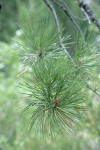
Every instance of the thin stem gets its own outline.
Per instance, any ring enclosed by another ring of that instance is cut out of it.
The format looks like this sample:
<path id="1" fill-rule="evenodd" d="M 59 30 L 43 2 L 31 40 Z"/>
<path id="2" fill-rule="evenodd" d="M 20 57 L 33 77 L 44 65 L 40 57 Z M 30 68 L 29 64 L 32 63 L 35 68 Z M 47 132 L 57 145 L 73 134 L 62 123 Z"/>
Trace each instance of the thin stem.
<path id="1" fill-rule="evenodd" d="M 76 27 L 79 31 L 83 38 L 84 36 L 84 35 L 81 29 L 76 21 L 74 16 L 73 15 L 71 11 L 67 5 L 66 3 L 66 5 L 62 3 L 57 0 L 53 0 L 56 5 L 62 9 L 65 14 L 66 14 Z"/>
<path id="2" fill-rule="evenodd" d="M 95 89 L 92 87 L 86 82 L 85 81 L 86 86 L 93 92 L 100 97 L 100 93 Z"/>
<path id="3" fill-rule="evenodd" d="M 63 40 L 61 36 L 60 27 L 59 20 L 56 12 L 54 8 L 50 2 L 49 0 L 44 0 L 44 1 L 51 11 L 55 19 L 56 24 L 58 33 L 59 40 L 62 48 L 70 59 L 72 59 L 70 55 L 66 49 L 64 45 Z"/>

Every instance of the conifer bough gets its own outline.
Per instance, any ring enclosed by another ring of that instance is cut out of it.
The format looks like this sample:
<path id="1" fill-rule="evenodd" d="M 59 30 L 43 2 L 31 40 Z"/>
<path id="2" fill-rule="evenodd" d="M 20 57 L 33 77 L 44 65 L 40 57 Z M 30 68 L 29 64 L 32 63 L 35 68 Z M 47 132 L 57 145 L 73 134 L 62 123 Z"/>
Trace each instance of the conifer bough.
<path id="1" fill-rule="evenodd" d="M 28 76 L 24 78 L 25 80 L 24 84 L 26 97 L 26 102 L 27 106 L 23 111 L 33 115 L 30 116 L 30 126 L 29 130 L 33 129 L 31 128 L 33 127 L 37 134 L 38 133 L 43 133 L 43 135 L 53 135 L 56 133 L 60 133 L 58 132 L 64 133 L 66 129 L 70 130 L 78 121 L 81 116 L 81 111 L 83 111 L 85 107 L 84 106 L 84 102 L 86 99 L 86 93 L 84 90 L 84 85 L 80 79 L 79 78 L 80 74 L 77 73 L 77 71 L 71 62 L 64 56 L 60 56 L 57 58 L 50 58 L 48 59 L 44 58 L 40 59 L 37 61 L 32 65 L 32 69 Z"/>
<path id="2" fill-rule="evenodd" d="M 89 87 L 84 81 L 87 81 L 88 77 L 90 77 L 92 73 L 91 72 L 95 70 L 99 66 L 100 54 L 97 49 L 95 45 L 95 40 L 92 38 L 86 40 L 84 45 L 84 39 L 78 39 L 74 46 L 75 50 L 73 57 L 67 53 L 70 57 L 66 57 L 67 43 L 68 37 L 62 38 L 60 32 L 61 34 L 59 21 L 56 13 L 53 7 L 48 3 L 51 10 L 55 18 L 57 29 L 58 35 L 55 31 L 55 27 L 52 27 L 52 23 L 48 22 L 49 21 L 45 19 L 38 21 L 35 26 L 34 20 L 30 19 L 27 24 L 23 23 L 22 29 L 25 37 L 24 42 L 22 53 L 24 66 L 25 65 L 30 68 L 30 71 L 26 72 L 23 78 L 23 85 L 22 89 L 24 89 L 25 100 L 24 102 L 26 106 L 22 111 L 24 115 L 25 113 L 25 119 L 28 120 L 29 127 L 29 131 L 34 128 L 34 132 L 38 134 L 46 135 L 50 135 L 52 136 L 57 133 L 65 133 L 65 130 L 71 130 L 75 124 L 79 122 L 83 116 L 82 112 L 87 107 L 85 107 L 88 96 L 87 97 L 88 92 L 86 86 Z M 49 2 L 49 0 L 44 0 L 45 2 Z M 93 91 L 93 88 L 90 89 Z M 34 60 L 33 58 L 34 55 Z"/>

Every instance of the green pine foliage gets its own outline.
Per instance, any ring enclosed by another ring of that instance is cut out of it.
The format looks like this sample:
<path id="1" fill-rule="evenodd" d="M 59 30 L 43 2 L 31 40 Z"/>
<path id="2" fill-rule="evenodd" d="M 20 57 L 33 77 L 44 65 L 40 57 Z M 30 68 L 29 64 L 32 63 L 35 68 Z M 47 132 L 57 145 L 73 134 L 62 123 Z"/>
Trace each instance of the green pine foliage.
<path id="1" fill-rule="evenodd" d="M 24 106 L 21 110 L 25 120 L 28 125 L 28 131 L 34 131 L 37 135 L 41 135 L 53 136 L 60 133 L 67 133 L 64 131 L 72 130 L 79 121 L 85 117 L 83 111 L 86 110 L 87 106 L 89 91 L 86 85 L 87 80 L 92 77 L 92 72 L 99 67 L 99 63 L 100 56 L 99 52 L 96 47 L 95 40 L 91 36 L 83 41 L 83 37 L 78 39 L 73 43 L 68 35 L 66 34 L 62 37 L 62 41 L 64 45 L 66 50 L 68 50 L 71 56 L 71 59 L 68 58 L 64 50 L 61 46 L 55 24 L 49 11 L 48 17 L 43 15 L 43 13 L 37 18 L 31 15 L 25 19 L 21 21 L 20 27 L 21 29 L 22 35 L 18 42 L 18 52 L 22 61 L 24 68 L 27 67 L 28 69 L 21 72 L 19 76 L 21 75 L 23 80 L 22 79 L 21 91 L 24 96 Z M 60 32 L 61 33 L 63 32 L 62 28 Z"/>
<path id="2" fill-rule="evenodd" d="M 31 69 L 31 71 L 24 78 L 24 86 L 26 98 L 25 98 L 27 106 L 24 108 L 24 112 L 30 109 L 31 111 L 27 111 L 30 113 L 32 112 L 29 119 L 31 118 L 30 127 L 30 129 L 34 126 L 35 131 L 39 133 L 46 133 L 47 135 L 51 135 L 55 133 L 55 131 L 59 129 L 61 132 L 66 130 L 67 129 L 71 129 L 78 121 L 78 120 L 81 116 L 81 111 L 84 110 L 84 102 L 86 99 L 86 93 L 84 90 L 84 83 L 80 80 L 79 76 L 81 75 L 77 74 L 77 71 L 71 62 L 63 55 L 56 58 L 50 58 L 46 57 L 42 58 L 38 58 L 38 60 L 32 64 Z"/>
<path id="3" fill-rule="evenodd" d="M 29 63 L 29 61 L 32 61 L 30 60 L 35 58 L 33 57 L 37 57 L 37 53 L 38 55 L 42 55 L 42 53 L 46 55 L 48 54 L 48 51 L 56 51 L 57 47 L 56 45 L 58 42 L 58 34 L 56 33 L 56 29 L 54 25 L 51 24 L 49 18 L 46 17 L 46 18 L 43 17 L 41 21 L 41 19 L 33 19 L 35 18 L 32 16 L 27 19 L 28 23 L 27 24 L 22 22 L 20 26 L 21 26 L 22 31 L 23 35 L 23 39 L 20 41 L 20 45 L 22 45 L 22 48 L 21 53 L 19 50 L 20 55 L 22 55 L 22 60 L 24 60 L 24 62 Z M 34 22 L 34 20 L 38 23 L 36 25 Z"/>
<path id="4" fill-rule="evenodd" d="M 1 0 L 2 7 L 0 13 L 0 80 L 0 150 L 67 150 L 100 150 L 100 83 L 100 66 L 99 62 L 100 56 L 99 57 L 100 49 L 100 38 L 98 35 L 90 34 L 85 34 L 83 39 L 78 32 L 78 38 L 75 25 L 70 20 L 68 16 L 57 6 L 50 0 L 54 7 L 62 27 L 60 31 L 63 41 L 65 47 L 71 56 L 71 60 L 67 58 L 67 56 L 59 41 L 58 35 L 54 21 L 54 17 L 51 12 L 42 0 Z M 63 0 L 72 12 L 83 33 L 85 28 L 85 30 L 93 33 L 98 31 L 96 27 L 92 24 L 88 24 L 83 15 L 78 5 L 78 0 L 72 1 Z M 98 20 L 99 20 L 99 1 L 96 5 L 96 1 L 88 4 L 93 10 Z M 11 39 L 14 34 L 17 42 Z M 16 88 L 16 82 L 22 88 Z M 88 83 L 92 89 L 91 89 L 85 84 Z M 20 21 L 17 23 L 18 17 Z M 41 134 L 43 138 L 39 138 Z M 18 117 L 20 113 L 21 117 Z M 18 51 L 18 54 L 15 52 Z M 19 111 L 19 114 L 16 112 Z M 18 58 L 20 58 L 20 62 Z"/>
<path id="5" fill-rule="evenodd" d="M 31 48 L 22 49 L 22 54 L 24 49 L 25 50 L 29 50 L 27 53 L 31 53 L 33 57 L 32 57 L 31 61 L 27 61 L 28 68 L 30 68 L 30 70 L 26 72 L 23 76 L 23 84 L 22 89 L 24 90 L 23 93 L 25 96 L 24 102 L 25 100 L 25 107 L 22 111 L 24 115 L 24 112 L 28 117 L 28 121 L 27 119 L 29 131 L 34 127 L 35 132 L 38 134 L 49 135 L 53 136 L 54 134 L 59 132 L 64 133 L 66 129 L 67 130 L 71 130 L 78 122 L 82 117 L 82 113 L 81 113 L 85 108 L 85 103 L 84 103 L 87 99 L 87 95 L 85 89 L 85 85 L 83 81 L 82 82 L 82 77 L 83 73 L 78 69 L 74 63 L 74 58 L 72 62 L 68 59 L 65 53 L 59 44 L 58 40 L 57 35 L 56 33 L 52 32 L 52 26 L 47 35 L 46 34 L 47 32 L 44 27 L 47 25 L 48 21 L 45 21 L 46 25 L 43 24 L 42 28 L 42 32 L 38 31 L 35 35 L 33 33 L 34 39 Z M 32 42 L 32 36 L 28 37 L 24 31 L 25 35 L 29 41 L 28 44 Z M 25 29 L 23 31 L 26 29 L 29 34 L 32 32 L 28 32 L 27 28 L 23 28 Z M 26 57 L 26 53 L 23 54 L 24 58 Z M 27 40 L 23 43 L 27 45 Z M 42 47 L 43 51 L 38 51 L 42 48 L 39 47 Z M 48 37 L 46 38 L 44 37 L 45 35 Z M 25 58 L 23 62 L 24 64 L 25 60 Z M 68 39 L 68 36 L 65 38 Z M 34 29 L 35 25 L 33 25 Z M 51 38 L 54 37 L 54 39 Z"/>
<path id="6" fill-rule="evenodd" d="M 100 52 L 97 47 L 96 42 L 96 35 L 92 34 L 89 35 L 88 34 L 85 41 L 81 38 L 82 39 L 78 38 L 77 38 L 76 42 L 74 44 L 74 53 L 73 58 L 75 62 L 76 66 L 76 67 L 79 71 L 80 72 L 84 73 L 83 74 L 84 81 L 85 80 L 90 78 L 91 80 L 93 73 L 94 75 L 97 71 L 99 67 L 100 56 Z"/>

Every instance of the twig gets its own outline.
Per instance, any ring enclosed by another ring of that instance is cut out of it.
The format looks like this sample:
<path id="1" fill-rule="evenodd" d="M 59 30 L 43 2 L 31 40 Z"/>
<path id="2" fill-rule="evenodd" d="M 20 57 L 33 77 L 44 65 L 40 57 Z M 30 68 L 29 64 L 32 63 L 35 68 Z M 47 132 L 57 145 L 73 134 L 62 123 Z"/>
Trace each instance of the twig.
<path id="1" fill-rule="evenodd" d="M 86 82 L 85 81 L 86 86 L 93 92 L 100 97 L 100 93 L 95 89 L 92 87 Z"/>
<path id="2" fill-rule="evenodd" d="M 49 0 L 44 0 L 44 1 L 51 11 L 54 16 L 57 28 L 59 39 L 60 43 L 62 48 L 70 59 L 72 59 L 70 55 L 66 49 L 63 42 L 60 31 L 60 26 L 59 22 L 58 17 L 54 8 L 50 2 Z"/>
<path id="3" fill-rule="evenodd" d="M 81 9 L 84 13 L 89 23 L 90 21 L 94 23 L 99 30 L 100 32 L 100 21 L 97 20 L 95 15 L 91 8 L 82 0 L 79 0 L 79 5 Z"/>
<path id="4" fill-rule="evenodd" d="M 61 8 L 64 12 L 74 24 L 79 31 L 83 38 L 84 36 L 84 35 L 81 29 L 76 21 L 74 16 L 73 15 L 71 11 L 67 5 L 68 4 L 64 5 L 61 1 L 60 3 L 58 0 L 53 0 L 56 5 Z"/>
<path id="5" fill-rule="evenodd" d="M 80 20 L 81 21 L 86 21 L 86 18 L 81 18 L 74 15 L 73 17 L 76 19 Z"/>

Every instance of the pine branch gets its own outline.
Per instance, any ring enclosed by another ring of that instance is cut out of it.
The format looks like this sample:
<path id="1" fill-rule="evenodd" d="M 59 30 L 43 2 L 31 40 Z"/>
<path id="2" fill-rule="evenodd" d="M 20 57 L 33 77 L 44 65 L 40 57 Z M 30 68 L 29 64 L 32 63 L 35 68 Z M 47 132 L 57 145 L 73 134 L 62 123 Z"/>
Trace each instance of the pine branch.
<path id="1" fill-rule="evenodd" d="M 67 6 L 67 10 L 66 7 L 58 2 L 59 1 L 53 0 L 55 4 L 57 4 L 62 10 L 63 8 L 63 10 L 67 15 L 70 19 L 76 26 L 82 35 L 83 35 L 83 34 L 79 26 L 74 19 L 74 17 L 69 8 Z M 93 22 L 93 19 L 95 19 L 94 22 L 97 26 L 99 29 L 100 31 L 100 22 L 97 21 L 96 18 L 93 18 L 94 16 L 94 14 L 92 14 L 92 11 L 89 7 L 85 4 L 87 7 L 87 11 L 89 16 L 90 13 L 91 17 L 91 18 Z M 87 87 L 93 92 L 100 97 L 100 93 L 88 84 L 88 83 L 84 81 Z M 88 16 L 86 17 L 89 18 Z M 89 12 L 90 10 L 91 12 Z M 68 13 L 68 11 L 69 11 L 69 12 Z"/>
<path id="2" fill-rule="evenodd" d="M 58 32 L 59 33 L 59 37 L 62 44 L 63 44 L 61 40 L 62 40 L 61 36 L 59 31 L 60 27 L 57 15 L 55 10 L 51 4 L 50 4 L 49 0 L 44 0 L 44 1 L 49 8 L 52 12 L 55 18 L 56 23 Z M 82 37 L 84 37 L 82 32 L 80 28 L 76 22 L 73 18 L 72 15 L 70 15 L 68 11 L 67 12 L 66 7 L 57 1 L 55 0 L 53 0 L 55 4 L 57 4 L 62 10 L 63 8 L 63 10 L 67 15 L 70 19 L 76 26 L 79 30 L 82 35 Z M 88 83 L 84 81 L 84 82 L 89 89 L 97 95 L 100 96 L 99 93 L 100 92 L 98 92 L 91 87 Z M 73 61 L 72 57 L 69 55 L 70 57 L 69 58 Z M 68 8 L 68 7 L 67 6 L 67 8 Z"/>
<path id="3" fill-rule="evenodd" d="M 46 132 L 47 136 L 52 134 L 52 133 L 56 134 L 59 130 L 61 133 L 65 133 L 65 130 L 69 129 L 69 130 L 73 128 L 76 123 L 78 123 L 78 119 L 80 121 L 79 114 L 81 118 L 81 114 L 80 110 L 83 111 L 85 110 L 84 101 L 86 101 L 87 93 L 83 90 L 84 88 L 83 83 L 81 80 L 77 80 L 79 79 L 78 75 L 73 75 L 76 73 L 76 69 L 68 58 L 67 60 L 64 54 L 62 58 L 60 55 L 57 59 L 54 58 L 46 60 L 46 58 L 42 58 L 42 61 L 38 61 L 33 64 L 32 66 L 32 70 L 29 75 L 24 78 L 24 83 L 23 87 L 26 92 L 25 91 L 25 96 L 27 101 L 26 106 L 22 111 L 22 115 L 27 114 L 27 115 L 31 113 L 32 110 L 32 114 L 28 120 L 27 120 L 30 127 L 29 128 L 29 132 L 32 128 L 34 124 L 34 126 L 35 132 L 39 134 L 43 133 L 44 136 Z M 36 128 L 37 126 L 37 132 L 36 130 L 35 126 Z M 55 68 L 54 66 L 55 63 Z M 66 70 L 65 68 L 66 65 Z M 79 92 L 82 91 L 84 92 Z"/>
<path id="4" fill-rule="evenodd" d="M 49 0 L 44 0 L 44 1 L 51 11 L 55 19 L 56 24 L 59 38 L 60 43 L 63 50 L 64 50 L 68 57 L 69 58 L 71 59 L 71 57 L 67 50 L 66 49 L 63 42 L 60 31 L 60 26 L 58 17 L 56 12 L 54 8 L 50 2 Z"/>
<path id="5" fill-rule="evenodd" d="M 79 5 L 81 9 L 84 13 L 89 23 L 91 20 L 92 24 L 93 22 L 99 30 L 100 32 L 100 21 L 98 21 L 94 13 L 90 7 L 82 0 L 79 0 Z"/>
<path id="6" fill-rule="evenodd" d="M 98 95 L 98 92 L 85 82 L 85 73 L 87 73 L 87 68 L 90 68 L 92 61 L 94 61 L 94 57 L 91 57 L 90 52 L 89 54 L 85 53 L 87 50 L 86 45 L 84 45 L 84 40 L 82 37 L 82 45 L 77 48 L 81 51 L 78 58 L 75 63 L 75 59 L 71 57 L 66 48 L 63 42 L 63 39 L 61 35 L 59 19 L 55 9 L 50 1 L 51 0 L 43 0 L 48 7 L 51 11 L 54 17 L 57 29 L 57 42 L 59 37 L 60 45 L 59 50 L 64 50 L 68 56 L 67 60 L 64 53 L 59 53 L 60 55 L 55 58 L 55 53 L 52 53 L 52 57 L 42 57 L 42 52 L 44 49 L 44 53 L 51 51 L 50 47 L 52 42 L 53 45 L 55 40 L 50 41 L 49 37 L 53 38 L 54 32 L 49 36 L 51 32 L 47 32 L 46 36 L 45 35 L 47 28 L 48 23 L 45 27 L 44 24 L 39 23 L 42 31 L 41 34 L 37 34 L 35 35 L 36 29 L 40 33 L 38 28 L 30 29 L 30 23 L 27 32 L 25 27 L 26 42 L 28 42 L 28 46 L 31 47 L 28 51 L 23 52 L 28 52 L 31 50 L 32 53 L 28 53 L 29 57 L 33 54 L 39 54 L 35 56 L 38 58 L 34 62 L 30 63 L 31 70 L 28 74 L 24 76 L 24 83 L 23 87 L 25 91 L 25 95 L 27 102 L 27 106 L 23 109 L 23 113 L 29 114 L 29 117 L 26 118 L 29 119 L 28 124 L 30 124 L 29 132 L 33 128 L 33 124 L 37 134 L 38 132 L 49 135 L 52 135 L 53 131 L 55 134 L 60 129 L 62 133 L 65 132 L 66 128 L 71 129 L 77 121 L 81 119 L 81 111 L 85 110 L 84 102 L 87 100 L 87 92 L 84 87 L 85 83 L 86 84 L 88 88 Z M 70 10 L 69 7 L 61 5 L 63 10 L 82 33 L 80 28 L 74 19 L 73 15 Z M 90 47 L 88 47 L 90 51 L 95 49 L 91 48 L 92 44 L 89 43 Z M 52 0 L 56 3 L 61 4 L 55 0 Z M 32 36 L 32 31 L 35 31 L 33 34 Z M 39 37 L 40 38 L 36 38 L 36 35 Z M 43 42 L 46 41 L 47 39 L 47 43 Z M 42 37 L 47 37 L 46 39 Z M 54 48 L 59 48 L 55 46 Z M 33 114 L 30 116 L 31 112 Z M 47 50 L 49 47 L 49 51 Z M 89 63 L 90 61 L 90 65 L 88 65 Z M 55 39 L 55 35 L 54 38 Z"/>

